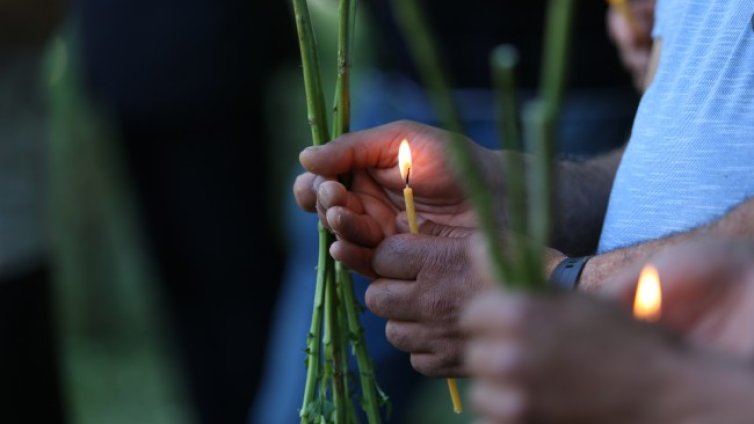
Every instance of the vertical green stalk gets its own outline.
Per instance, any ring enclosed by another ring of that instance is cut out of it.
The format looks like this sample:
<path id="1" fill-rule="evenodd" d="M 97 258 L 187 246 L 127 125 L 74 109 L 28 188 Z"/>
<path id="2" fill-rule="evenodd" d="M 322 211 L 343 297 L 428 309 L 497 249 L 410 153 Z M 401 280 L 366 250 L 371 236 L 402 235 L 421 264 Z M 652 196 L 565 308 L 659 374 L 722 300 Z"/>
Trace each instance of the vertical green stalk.
<path id="1" fill-rule="evenodd" d="M 470 147 L 460 134 L 462 130 L 460 115 L 454 102 L 452 92 L 440 61 L 437 49 L 428 26 L 415 0 L 392 0 L 398 22 L 411 51 L 417 66 L 436 108 L 437 114 L 448 130 L 454 133 L 449 146 L 451 160 L 463 177 L 461 181 L 475 208 L 481 229 L 485 235 L 493 267 L 493 276 L 498 281 L 508 282 L 512 281 L 509 267 L 502 255 L 502 244 L 498 236 L 493 201 L 485 189 L 486 183 L 479 172 L 473 159 Z"/>
<path id="2" fill-rule="evenodd" d="M 325 291 L 325 318 L 323 342 L 325 350 L 325 357 L 327 373 L 332 382 L 332 391 L 335 423 L 346 423 L 349 406 L 346 402 L 347 397 L 346 393 L 347 389 L 345 358 L 342 356 L 340 328 L 338 320 L 338 303 L 335 271 L 332 262 L 328 267 Z"/>
<path id="3" fill-rule="evenodd" d="M 370 424 L 376 424 L 381 422 L 379 410 L 381 402 L 379 396 L 371 359 L 368 354 L 363 330 L 358 317 L 358 304 L 353 289 L 353 284 L 350 273 L 342 264 L 336 262 L 336 280 L 342 296 L 341 306 L 344 310 L 348 331 L 356 358 L 363 398 L 362 407 Z M 334 107 L 333 130 L 333 136 L 337 137 L 350 130 L 350 62 L 351 44 L 353 37 L 352 30 L 355 24 L 355 0 L 339 0 L 337 72 Z M 342 176 L 340 180 L 347 184 L 347 176 Z"/>
<path id="4" fill-rule="evenodd" d="M 293 0 L 293 4 L 301 57 L 307 103 L 308 119 L 314 145 L 321 145 L 327 142 L 329 138 L 317 48 L 306 0 Z M 326 229 L 320 224 L 318 228 L 319 238 L 319 253 L 314 303 L 310 330 L 307 340 L 307 375 L 302 406 L 300 413 L 302 423 L 311 422 L 317 414 L 311 409 L 317 389 L 317 382 L 321 376 L 320 365 L 322 361 L 321 352 L 321 339 L 322 319 L 329 254 L 330 235 Z"/>
<path id="5" fill-rule="evenodd" d="M 312 135 L 313 145 L 321 145 L 326 143 L 330 138 L 328 133 L 324 99 L 316 41 L 306 0 L 293 0 L 293 5 L 301 58 L 307 104 L 308 120 Z"/>
<path id="6" fill-rule="evenodd" d="M 542 72 L 540 86 L 540 100 L 527 107 L 524 118 L 527 123 L 527 137 L 534 155 L 531 174 L 532 181 L 530 193 L 531 203 L 529 210 L 529 222 L 534 261 L 532 271 L 542 286 L 546 280 L 542 273 L 543 247 L 549 245 L 554 205 L 553 198 L 553 162 L 556 127 L 561 111 L 566 80 L 570 40 L 575 0 L 550 0 L 548 7 Z"/>
<path id="7" fill-rule="evenodd" d="M 363 398 L 362 401 L 362 406 L 367 418 L 368 424 L 375 424 L 381 422 L 379 407 L 383 404 L 387 402 L 387 397 L 378 392 L 373 365 L 368 353 L 363 329 L 359 320 L 359 309 L 355 297 L 349 274 L 345 267 L 336 265 L 337 274 L 342 281 L 347 281 L 348 283 L 341 286 L 346 300 L 344 304 L 349 333 L 352 343 L 354 353 L 356 357 Z"/>
<path id="8" fill-rule="evenodd" d="M 568 59 L 575 0 L 550 0 L 547 13 L 544 50 L 542 63 L 543 63 L 540 85 L 540 96 L 544 103 L 546 120 L 552 123 L 560 114 L 567 73 Z M 551 140 L 554 133 L 550 132 L 547 136 Z"/>
<path id="9" fill-rule="evenodd" d="M 320 222 L 318 226 L 319 238 L 319 253 L 312 318 L 307 339 L 307 371 L 303 403 L 300 411 L 301 423 L 310 423 L 314 418 L 310 405 L 313 403 L 321 373 L 320 367 L 321 361 L 321 340 L 322 320 L 325 298 L 325 291 L 329 254 L 327 250 L 329 239 L 329 234 Z"/>
<path id="10" fill-rule="evenodd" d="M 526 255 L 525 264 L 528 278 L 540 286 L 545 286 L 545 279 L 543 273 L 543 248 L 547 245 L 549 237 L 551 213 L 552 207 L 550 186 L 552 182 L 551 159 L 551 143 L 547 136 L 548 130 L 546 120 L 545 104 L 540 100 L 533 100 L 526 104 L 523 115 L 523 120 L 525 127 L 526 143 L 534 158 L 528 171 L 528 179 L 530 190 L 530 201 L 528 211 L 528 219 L 529 223 L 528 238 L 529 243 L 525 248 Z"/>
<path id="11" fill-rule="evenodd" d="M 517 121 L 518 115 L 515 85 L 515 70 L 519 60 L 518 52 L 513 45 L 501 45 L 494 49 L 491 55 L 492 79 L 496 89 L 496 94 L 503 149 L 512 152 L 520 152 L 522 148 L 521 137 Z M 512 277 L 515 282 L 527 281 L 526 268 L 521 262 L 525 259 L 526 250 L 521 239 L 526 233 L 526 189 L 525 182 L 523 156 L 519 160 L 508 154 L 508 160 L 504 163 L 505 169 L 506 191 L 506 210 L 511 234 L 508 239 L 506 251 L 508 255 L 515 255 L 522 260 L 512 261 L 511 266 Z"/>

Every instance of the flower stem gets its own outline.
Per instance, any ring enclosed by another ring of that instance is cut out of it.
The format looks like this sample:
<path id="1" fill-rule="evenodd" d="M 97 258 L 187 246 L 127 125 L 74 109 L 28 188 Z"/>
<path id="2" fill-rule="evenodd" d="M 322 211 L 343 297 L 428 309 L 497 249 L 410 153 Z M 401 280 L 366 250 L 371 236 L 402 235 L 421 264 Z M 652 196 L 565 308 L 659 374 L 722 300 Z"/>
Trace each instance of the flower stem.
<path id="1" fill-rule="evenodd" d="M 310 16 L 306 0 L 293 0 L 293 5 L 301 58 L 307 104 L 308 120 L 312 135 L 313 145 L 323 145 L 330 139 L 328 132 L 324 98 L 322 86 L 318 53 Z"/>
<path id="2" fill-rule="evenodd" d="M 518 50 L 513 45 L 500 45 L 494 49 L 491 55 L 492 81 L 495 85 L 503 149 L 512 152 L 521 152 L 522 144 L 518 123 L 518 111 L 515 86 L 515 70 L 519 60 Z M 520 161 L 509 155 L 505 163 L 506 199 L 506 209 L 511 235 L 507 238 L 506 249 L 507 254 L 520 260 L 512 260 L 510 264 L 513 283 L 518 284 L 526 279 L 526 267 L 524 263 L 526 255 L 525 242 L 522 238 L 527 233 L 526 212 L 526 187 L 523 156 Z"/>
<path id="3" fill-rule="evenodd" d="M 320 222 L 318 226 L 319 238 L 319 253 L 312 318 L 307 339 L 307 372 L 303 403 L 300 411 L 301 423 L 313 422 L 315 417 L 310 415 L 314 413 L 309 407 L 314 400 L 317 388 L 317 383 L 320 379 L 320 365 L 322 361 L 321 354 L 321 340 L 322 318 L 324 303 L 329 254 L 327 249 L 329 238 L 329 233 Z"/>
<path id="4" fill-rule="evenodd" d="M 545 286 L 546 279 L 543 273 L 543 248 L 549 245 L 554 211 L 553 192 L 553 165 L 554 147 L 556 140 L 556 129 L 562 106 L 567 73 L 569 48 L 575 0 L 550 0 L 547 13 L 545 43 L 542 63 L 543 67 L 540 84 L 540 99 L 527 106 L 524 116 L 527 130 L 527 139 L 534 157 L 530 176 L 529 236 L 532 250 L 529 256 L 530 276 L 534 277 L 539 287 Z"/>
<path id="5" fill-rule="evenodd" d="M 451 89 L 440 61 L 436 45 L 426 22 L 415 0 L 393 0 L 393 6 L 400 27 L 408 44 L 417 66 L 436 108 L 437 115 L 448 130 L 455 134 L 449 143 L 450 157 L 459 174 L 463 176 L 461 183 L 471 200 L 477 214 L 479 225 L 485 237 L 491 257 L 493 276 L 497 281 L 506 282 L 511 281 L 510 268 L 502 255 L 502 245 L 496 229 L 497 225 L 494 213 L 493 200 L 486 189 L 487 185 L 478 170 L 469 146 L 464 138 L 460 136 L 462 129 L 460 115 L 454 102 Z"/>
<path id="6" fill-rule="evenodd" d="M 342 286 L 348 329 L 354 353 L 357 361 L 363 399 L 362 400 L 362 406 L 367 418 L 368 424 L 376 424 L 381 422 L 379 410 L 381 404 L 383 403 L 378 394 L 377 386 L 372 361 L 368 353 L 363 329 L 359 320 L 359 316 L 358 305 L 355 298 L 351 277 L 347 269 L 341 265 L 336 263 L 336 272 L 339 279 L 344 282 Z"/>

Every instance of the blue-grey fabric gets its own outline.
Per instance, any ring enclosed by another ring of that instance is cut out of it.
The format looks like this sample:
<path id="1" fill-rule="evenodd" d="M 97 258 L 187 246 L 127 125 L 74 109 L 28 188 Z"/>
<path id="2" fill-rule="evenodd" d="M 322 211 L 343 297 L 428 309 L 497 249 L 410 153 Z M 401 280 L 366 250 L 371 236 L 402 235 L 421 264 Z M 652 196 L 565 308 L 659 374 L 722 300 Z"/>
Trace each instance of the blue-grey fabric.
<path id="1" fill-rule="evenodd" d="M 662 39 L 662 51 L 656 78 L 641 100 L 630 140 L 618 171 L 612 191 L 598 251 L 603 252 L 695 228 L 718 219 L 733 207 L 754 195 L 754 56 L 754 31 L 752 24 L 754 0 L 659 0 L 654 35 Z"/>

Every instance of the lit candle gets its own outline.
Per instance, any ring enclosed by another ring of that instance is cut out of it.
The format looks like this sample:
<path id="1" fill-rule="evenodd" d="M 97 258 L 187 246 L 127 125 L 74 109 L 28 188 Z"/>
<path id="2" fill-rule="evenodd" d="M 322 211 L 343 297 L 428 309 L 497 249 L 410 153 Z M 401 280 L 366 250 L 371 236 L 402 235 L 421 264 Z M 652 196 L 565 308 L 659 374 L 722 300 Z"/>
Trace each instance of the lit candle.
<path id="1" fill-rule="evenodd" d="M 622 14 L 624 18 L 627 22 L 634 37 L 641 36 L 641 31 L 638 22 L 627 0 L 607 0 L 611 7 L 612 7 Z"/>
<path id="2" fill-rule="evenodd" d="M 657 270 L 652 264 L 647 264 L 641 272 L 638 283 L 635 296 L 633 309 L 634 317 L 640 320 L 653 322 L 659 320 L 661 315 L 662 296 L 660 278 Z"/>
<path id="3" fill-rule="evenodd" d="M 405 182 L 405 187 L 403 191 L 404 198 L 406 209 L 407 218 L 411 234 L 418 234 L 418 229 L 412 188 L 410 186 L 409 182 L 412 165 L 411 153 L 408 141 L 404 139 L 401 143 L 399 149 L 399 158 L 398 160 L 401 177 Z"/>
<path id="4" fill-rule="evenodd" d="M 405 186 L 403 192 L 406 209 L 406 214 L 411 234 L 418 234 L 418 229 L 412 188 L 410 186 L 409 182 L 412 165 L 411 153 L 408 141 L 404 139 L 401 143 L 399 149 L 398 161 L 401 178 L 405 181 Z M 453 409 L 455 413 L 460 414 L 463 410 L 462 404 L 455 378 L 448 378 L 447 383 L 451 398 Z"/>

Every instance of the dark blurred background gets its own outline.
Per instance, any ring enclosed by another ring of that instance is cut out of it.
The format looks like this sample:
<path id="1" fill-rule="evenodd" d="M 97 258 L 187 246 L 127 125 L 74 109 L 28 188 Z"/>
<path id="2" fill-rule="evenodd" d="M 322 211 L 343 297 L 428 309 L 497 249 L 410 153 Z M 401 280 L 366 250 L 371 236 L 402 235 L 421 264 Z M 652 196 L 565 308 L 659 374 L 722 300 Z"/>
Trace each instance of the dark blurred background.
<path id="1" fill-rule="evenodd" d="M 0 385 L 0 421 L 4 423 L 49 422 L 244 422 L 256 389 L 271 308 L 278 288 L 282 246 L 268 222 L 271 165 L 266 161 L 271 138 L 264 120 L 262 92 L 274 69 L 296 51 L 285 2 L 226 0 L 151 1 L 116 0 L 48 1 L 8 0 L 0 3 Z"/>

